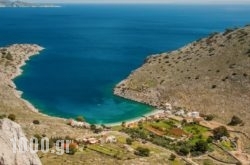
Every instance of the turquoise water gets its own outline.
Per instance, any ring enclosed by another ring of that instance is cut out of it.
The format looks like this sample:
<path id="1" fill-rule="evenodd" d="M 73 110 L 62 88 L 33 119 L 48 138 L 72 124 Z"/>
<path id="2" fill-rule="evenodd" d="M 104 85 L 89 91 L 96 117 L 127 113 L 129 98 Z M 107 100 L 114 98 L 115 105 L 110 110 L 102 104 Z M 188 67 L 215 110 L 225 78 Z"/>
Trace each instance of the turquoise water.
<path id="1" fill-rule="evenodd" d="M 18 88 L 24 92 L 23 97 L 29 101 L 44 113 L 49 115 L 69 118 L 83 115 L 89 122 L 96 123 L 112 123 L 135 118 L 151 111 L 152 107 L 122 99 L 117 97 L 112 94 L 114 85 L 129 75 L 130 72 L 138 67 L 142 64 L 145 57 L 151 54 L 174 50 L 190 42 L 205 36 L 215 31 L 222 31 L 228 27 L 242 26 L 250 22 L 250 6 L 190 6 L 156 5 L 67 5 L 60 8 L 10 8 L 0 9 L 0 45 L 4 46 L 14 43 L 35 43 L 47 48 L 38 56 L 34 56 L 23 69 L 25 73 L 14 80 Z"/>

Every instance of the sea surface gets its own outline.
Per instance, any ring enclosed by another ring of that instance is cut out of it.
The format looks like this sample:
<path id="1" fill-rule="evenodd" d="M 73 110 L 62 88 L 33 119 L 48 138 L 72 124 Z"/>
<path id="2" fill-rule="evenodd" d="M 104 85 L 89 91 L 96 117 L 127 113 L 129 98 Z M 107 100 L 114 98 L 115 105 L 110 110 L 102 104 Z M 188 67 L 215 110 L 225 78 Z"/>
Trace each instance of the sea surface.
<path id="1" fill-rule="evenodd" d="M 225 28 L 242 26 L 250 23 L 250 6 L 231 6 L 227 5 L 213 6 L 201 6 L 150 5 L 64 5 L 60 8 L 0 8 L 0 45 L 5 46 L 16 43 L 36 43 L 46 48 L 40 55 L 32 57 L 30 61 L 22 69 L 24 70 L 23 74 L 15 79 L 18 90 L 25 92 L 22 97 L 30 102 L 43 113 L 53 116 L 69 118 L 73 118 L 79 115 L 85 116 L 86 120 L 92 123 L 110 123 L 119 122 L 139 117 L 152 111 L 152 107 L 117 97 L 113 95 L 113 89 L 116 83 L 127 77 L 132 71 L 142 65 L 145 58 L 149 55 L 174 50 L 188 43 L 198 39 L 216 31 L 223 31 Z"/>

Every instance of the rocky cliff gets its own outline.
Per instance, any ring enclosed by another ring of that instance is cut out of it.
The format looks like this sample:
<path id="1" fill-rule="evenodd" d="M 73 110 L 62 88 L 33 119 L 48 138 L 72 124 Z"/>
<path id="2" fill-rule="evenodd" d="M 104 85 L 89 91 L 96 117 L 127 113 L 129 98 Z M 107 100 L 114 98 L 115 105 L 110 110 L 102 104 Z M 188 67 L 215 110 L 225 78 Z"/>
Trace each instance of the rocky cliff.
<path id="1" fill-rule="evenodd" d="M 22 138 L 27 139 L 24 134 L 19 124 L 16 123 L 11 121 L 8 119 L 1 119 L 0 122 L 0 147 L 1 145 L 0 154 L 0 165 L 41 165 L 41 163 L 37 155 L 29 152 L 21 153 L 18 152 L 14 153 L 13 150 L 13 144 L 11 140 L 12 139 L 16 139 L 18 140 Z M 17 152 L 19 149 L 18 144 L 17 146 Z"/>

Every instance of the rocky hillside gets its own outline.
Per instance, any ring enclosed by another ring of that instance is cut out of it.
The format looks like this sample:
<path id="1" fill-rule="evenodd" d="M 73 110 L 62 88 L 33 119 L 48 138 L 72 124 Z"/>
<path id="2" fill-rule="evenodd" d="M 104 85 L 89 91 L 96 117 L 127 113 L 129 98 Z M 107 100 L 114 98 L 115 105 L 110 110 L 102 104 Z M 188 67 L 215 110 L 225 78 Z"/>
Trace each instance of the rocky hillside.
<path id="1" fill-rule="evenodd" d="M 19 124 L 13 122 L 8 119 L 1 119 L 0 122 L 0 144 L 1 148 L 0 153 L 0 164 L 3 165 L 41 165 L 41 163 L 37 155 L 30 152 L 21 153 L 19 152 L 13 153 L 13 145 L 11 139 L 17 139 L 17 141 L 21 139 L 22 138 L 27 140 Z M 17 151 L 19 150 L 19 146 L 17 144 Z"/>
<path id="2" fill-rule="evenodd" d="M 118 84 L 113 93 L 122 97 L 146 103 L 163 109 L 168 102 L 176 107 L 180 107 L 189 110 L 194 110 L 206 113 L 217 115 L 217 120 L 228 122 L 233 115 L 239 115 L 245 122 L 245 126 L 241 128 L 250 134 L 250 125 L 248 121 L 250 120 L 250 31 L 250 26 L 237 29 L 228 29 L 223 33 L 214 33 L 207 37 L 194 42 L 175 51 L 150 56 L 145 60 L 145 64 L 141 67 L 133 72 L 129 77 Z"/>

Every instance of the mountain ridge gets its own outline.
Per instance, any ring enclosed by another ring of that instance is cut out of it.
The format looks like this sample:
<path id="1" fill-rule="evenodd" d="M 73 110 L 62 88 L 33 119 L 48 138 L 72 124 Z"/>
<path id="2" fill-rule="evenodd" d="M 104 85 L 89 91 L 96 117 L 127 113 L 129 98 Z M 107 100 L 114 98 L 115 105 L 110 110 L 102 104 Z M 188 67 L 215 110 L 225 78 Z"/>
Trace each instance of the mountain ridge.
<path id="1" fill-rule="evenodd" d="M 175 51 L 149 56 L 141 67 L 132 72 L 128 77 L 117 85 L 114 90 L 114 94 L 125 98 L 130 99 L 164 109 L 169 102 L 174 107 L 185 109 L 191 111 L 198 111 L 202 113 L 215 115 L 220 122 L 227 123 L 233 115 L 238 115 L 245 121 L 250 120 L 249 110 L 250 104 L 250 29 L 250 25 L 243 28 L 233 29 L 228 29 L 223 33 L 214 33 L 207 37 L 191 43 Z M 250 134 L 250 125 L 247 121 L 244 126 L 239 128 Z"/>

